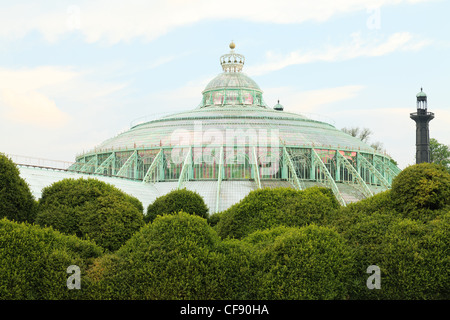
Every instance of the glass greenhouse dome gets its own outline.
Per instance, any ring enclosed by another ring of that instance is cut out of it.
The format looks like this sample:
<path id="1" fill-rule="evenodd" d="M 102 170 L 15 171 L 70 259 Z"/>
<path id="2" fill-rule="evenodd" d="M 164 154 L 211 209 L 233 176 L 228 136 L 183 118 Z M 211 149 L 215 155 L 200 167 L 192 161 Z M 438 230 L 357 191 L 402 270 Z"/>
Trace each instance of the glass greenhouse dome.
<path id="1" fill-rule="evenodd" d="M 243 72 L 245 57 L 235 52 L 235 44 L 231 43 L 229 53 L 219 57 L 223 72 L 210 81 L 202 93 L 202 99 L 198 107 L 192 110 L 174 114 L 132 126 L 129 130 L 107 140 L 95 148 L 76 157 L 76 161 L 68 170 L 76 173 L 125 178 L 167 192 L 175 188 L 190 188 L 196 190 L 204 197 L 212 212 L 224 210 L 242 198 L 250 191 L 258 188 L 284 186 L 301 189 L 316 185 L 330 187 L 342 205 L 359 200 L 390 188 L 392 180 L 400 171 L 388 155 L 378 152 L 362 141 L 345 133 L 328 123 L 311 119 L 303 115 L 284 111 L 283 106 L 278 103 L 271 109 L 263 100 L 263 93 L 258 84 Z"/>

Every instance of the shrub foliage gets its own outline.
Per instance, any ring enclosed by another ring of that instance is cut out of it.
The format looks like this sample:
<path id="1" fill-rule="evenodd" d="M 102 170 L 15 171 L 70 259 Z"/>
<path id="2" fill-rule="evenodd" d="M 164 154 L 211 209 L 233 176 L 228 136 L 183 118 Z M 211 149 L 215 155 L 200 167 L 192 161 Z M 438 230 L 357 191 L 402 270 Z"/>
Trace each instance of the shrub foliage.
<path id="1" fill-rule="evenodd" d="M 344 299 L 347 295 L 347 283 L 353 263 L 351 254 L 343 237 L 331 229 L 314 225 L 310 225 L 299 228 L 277 227 L 261 231 L 257 231 L 243 240 L 253 244 L 256 250 L 258 259 L 258 276 L 259 282 L 257 299 L 281 299 L 285 300 L 292 299 L 298 300 L 315 299 Z"/>
<path id="2" fill-rule="evenodd" d="M 421 219 L 434 218 L 433 211 L 445 208 L 450 206 L 450 175 L 443 166 L 431 163 L 421 163 L 405 168 L 394 180 L 392 184 L 392 193 L 391 198 L 398 211 L 402 213 L 404 217 L 415 219 Z"/>
<path id="3" fill-rule="evenodd" d="M 216 226 L 218 234 L 223 238 L 229 237 L 239 239 L 246 236 L 255 231 L 266 229 L 281 225 L 287 226 L 298 227 L 304 226 L 312 223 L 321 224 L 328 214 L 337 209 L 339 205 L 333 194 L 326 188 L 313 187 L 300 191 L 288 188 L 262 189 L 252 191 L 243 199 L 239 202 L 220 214 Z"/>
<path id="4" fill-rule="evenodd" d="M 208 208 L 203 199 L 199 194 L 193 191 L 185 189 L 181 189 L 179 190 L 174 190 L 156 199 L 153 203 L 148 206 L 146 215 L 144 218 L 147 223 L 152 221 L 159 215 L 175 213 L 182 211 L 189 214 L 197 215 L 204 218 L 208 218 Z"/>
<path id="5" fill-rule="evenodd" d="M 234 299 L 247 293 L 237 290 L 249 279 L 248 253 L 243 246 L 236 243 L 220 243 L 220 239 L 204 218 L 182 212 L 157 217 L 154 222 L 145 226 L 137 233 L 113 256 L 107 256 L 99 261 L 101 273 L 95 277 L 103 279 L 96 284 L 107 298 L 150 299 Z"/>
<path id="6" fill-rule="evenodd" d="M 144 223 L 141 202 L 135 198 L 124 193 L 113 186 L 94 179 L 64 179 L 44 189 L 42 193 L 42 197 L 39 201 L 38 212 L 35 222 L 42 226 L 50 226 L 66 234 L 72 234 L 82 238 L 87 238 L 91 239 L 104 248 L 113 251 L 117 249 L 138 230 L 142 227 Z"/>
<path id="7" fill-rule="evenodd" d="M 0 153 L 0 218 L 6 217 L 7 219 L 22 222 L 33 222 L 36 214 L 36 203 L 27 184 L 20 176 L 19 170 L 14 162 L 6 156 Z"/>
<path id="8" fill-rule="evenodd" d="M 38 221 L 42 226 L 51 225 L 64 232 L 84 238 L 91 238 L 98 244 L 35 225 L 0 220 L 0 297 L 8 299 L 225 299 L 233 300 L 292 299 L 450 299 L 448 240 L 450 236 L 450 211 L 448 174 L 438 166 L 423 164 L 409 167 L 394 179 L 392 189 L 345 207 L 339 205 L 329 189 L 312 188 L 301 191 L 280 188 L 253 191 L 240 202 L 223 212 L 208 217 L 202 197 L 186 190 L 179 190 L 155 202 L 148 217 L 151 222 L 143 226 L 142 204 L 110 186 L 91 180 L 66 180 L 45 189 L 39 203 Z M 76 294 L 66 289 L 66 267 L 74 263 L 82 268 L 84 290 Z M 381 269 L 381 289 L 369 289 L 367 268 L 374 265 Z M 190 212 L 179 211 L 184 206 Z M 102 254 L 103 247 L 109 250 Z"/>
<path id="9" fill-rule="evenodd" d="M 83 298 L 84 293 L 89 291 L 89 280 L 81 273 L 82 277 L 81 281 L 83 290 L 68 290 L 67 285 L 67 268 L 72 265 L 77 265 L 82 270 L 87 270 L 91 262 L 102 254 L 102 249 L 91 242 L 79 239 L 74 236 L 67 236 L 48 228 L 44 228 L 26 223 L 19 223 L 10 221 L 5 218 L 0 221 L 0 295 L 2 299 L 35 300 L 72 299 Z"/>

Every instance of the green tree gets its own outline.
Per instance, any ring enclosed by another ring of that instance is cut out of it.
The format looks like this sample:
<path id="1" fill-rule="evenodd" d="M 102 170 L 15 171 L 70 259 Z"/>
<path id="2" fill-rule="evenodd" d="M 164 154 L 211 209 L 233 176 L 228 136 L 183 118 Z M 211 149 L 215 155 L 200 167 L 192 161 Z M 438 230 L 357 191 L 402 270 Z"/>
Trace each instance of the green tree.
<path id="1" fill-rule="evenodd" d="M 450 146 L 443 144 L 439 143 L 436 139 L 432 138 L 430 140 L 430 161 L 433 163 L 439 164 L 443 166 L 450 172 Z"/>
<path id="2" fill-rule="evenodd" d="M 0 153 L 0 218 L 5 217 L 11 220 L 22 222 L 22 221 L 33 222 L 36 214 L 37 205 L 28 185 L 22 177 L 21 179 L 19 170 L 14 162 L 6 156 Z"/>

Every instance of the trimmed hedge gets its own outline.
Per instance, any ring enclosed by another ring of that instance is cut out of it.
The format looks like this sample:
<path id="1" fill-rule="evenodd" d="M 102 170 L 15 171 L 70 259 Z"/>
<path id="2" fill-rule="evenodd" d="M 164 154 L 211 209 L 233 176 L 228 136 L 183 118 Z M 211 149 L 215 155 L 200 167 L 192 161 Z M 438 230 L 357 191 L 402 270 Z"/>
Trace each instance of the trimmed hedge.
<path id="1" fill-rule="evenodd" d="M 179 190 L 157 202 L 151 223 L 143 226 L 142 204 L 135 198 L 126 195 L 113 187 L 94 180 L 65 180 L 45 189 L 39 204 L 39 219 L 80 237 L 93 239 L 98 244 L 62 234 L 52 229 L 0 219 L 0 296 L 5 299 L 223 299 L 231 300 L 300 299 L 450 299 L 448 240 L 450 236 L 449 176 L 436 165 L 423 164 L 410 167 L 394 179 L 392 189 L 345 207 L 340 206 L 329 189 L 315 187 L 301 191 L 285 188 L 255 190 L 226 211 L 208 217 L 202 198 L 186 190 Z M 66 267 L 73 264 L 82 268 L 82 290 L 66 290 Z M 371 265 L 379 266 L 381 271 L 381 289 L 368 290 L 366 283 L 369 276 L 366 269 Z M 188 213 L 176 211 L 182 205 L 196 209 Z M 204 217 L 199 216 L 198 208 L 205 208 Z M 109 251 L 103 255 L 99 243 Z"/>
<path id="2" fill-rule="evenodd" d="M 0 218 L 6 217 L 7 219 L 22 222 L 33 222 L 35 218 L 37 205 L 27 183 L 20 176 L 19 170 L 14 162 L 6 156 L 0 153 Z"/>
<path id="3" fill-rule="evenodd" d="M 322 224 L 324 220 L 332 211 L 337 210 L 340 206 L 334 196 L 329 189 L 318 187 L 313 187 L 301 191 L 288 188 L 260 189 L 252 191 L 243 199 L 238 203 L 223 212 L 219 213 L 215 219 L 210 219 L 216 223 L 215 227 L 219 235 L 223 238 L 233 238 L 240 239 L 257 230 L 262 230 L 281 225 L 287 226 L 298 227 L 304 226 L 313 223 L 318 224 Z"/>
<path id="4" fill-rule="evenodd" d="M 393 179 L 391 196 L 393 203 L 398 211 L 406 218 L 425 220 L 434 219 L 436 211 L 450 206 L 450 175 L 443 166 L 431 163 L 422 163 L 407 167 L 397 176 Z"/>
<path id="5" fill-rule="evenodd" d="M 85 273 L 93 259 L 102 255 L 102 249 L 91 242 L 82 240 L 72 236 L 67 236 L 48 228 L 44 228 L 26 223 L 18 223 L 10 221 L 4 218 L 0 222 L 0 299 L 36 300 L 69 299 L 82 299 L 89 290 L 89 279 L 85 278 Z M 81 290 L 68 290 L 67 285 L 67 280 L 70 275 L 66 270 L 70 265 L 78 265 L 81 270 Z"/>
<path id="6" fill-rule="evenodd" d="M 393 209 L 393 202 L 389 203 L 390 191 L 387 191 L 343 208 L 328 219 L 328 224 L 346 239 L 351 247 L 355 260 L 355 265 L 348 280 L 349 284 L 349 298 L 354 299 L 448 299 L 450 295 L 450 280 L 447 271 L 450 267 L 450 257 L 448 253 L 448 240 L 450 236 L 450 210 L 428 210 L 435 217 L 432 221 L 430 215 L 415 220 L 404 218 L 403 214 Z M 369 290 L 365 284 L 369 276 L 367 269 L 371 264 L 379 267 L 381 271 L 381 290 Z"/>
<path id="7" fill-rule="evenodd" d="M 83 238 L 91 239 L 104 248 L 111 251 L 115 251 L 123 244 L 137 231 L 144 225 L 142 206 L 139 200 L 126 194 L 113 186 L 95 179 L 65 179 L 55 183 L 48 187 L 44 188 L 39 204 L 39 210 L 35 222 L 42 226 L 50 226 L 66 234 L 71 234 Z"/>
<path id="8" fill-rule="evenodd" d="M 147 224 L 113 255 L 106 256 L 98 261 L 97 266 L 89 277 L 93 279 L 99 279 L 96 284 L 102 294 L 102 298 L 125 299 L 227 299 L 248 298 L 247 290 L 242 289 L 251 287 L 251 276 L 248 258 L 249 252 L 246 247 L 237 242 L 221 242 L 215 231 L 211 228 L 203 218 L 182 212 L 157 217 L 151 224 Z"/>
<path id="9" fill-rule="evenodd" d="M 309 299 L 344 299 L 347 295 L 347 283 L 353 263 L 351 253 L 344 240 L 338 233 L 328 228 L 312 225 L 299 228 L 278 227 L 261 231 L 257 231 L 242 240 L 253 245 L 257 253 L 258 259 L 258 274 L 259 284 L 258 299 L 304 300 Z"/>
<path id="10" fill-rule="evenodd" d="M 426 300 L 450 300 L 450 257 L 449 252 L 450 226 L 450 211 L 438 218 L 426 224 L 408 219 L 404 219 L 392 225 L 383 240 L 382 249 L 382 254 L 379 264 L 381 271 L 381 290 L 376 290 L 380 299 L 392 299 L 411 300 L 415 299 Z"/>
<path id="11" fill-rule="evenodd" d="M 151 222 L 159 215 L 175 213 L 182 211 L 189 214 L 197 215 L 203 218 L 208 218 L 208 208 L 203 199 L 197 192 L 185 189 L 174 190 L 158 198 L 151 204 L 147 207 L 147 213 L 144 218 L 147 223 Z"/>
<path id="12" fill-rule="evenodd" d="M 361 211 L 361 206 L 356 210 L 351 210 L 354 206 L 341 211 L 332 224 L 336 231 L 346 239 L 348 244 L 351 248 L 352 253 L 355 262 L 348 279 L 349 287 L 349 295 L 350 299 L 375 299 L 379 294 L 378 290 L 369 290 L 366 285 L 367 278 L 371 275 L 366 272 L 368 267 L 375 264 L 381 268 L 380 263 L 383 253 L 382 247 L 387 231 L 394 223 L 402 220 L 396 213 L 376 212 L 367 212 Z"/>

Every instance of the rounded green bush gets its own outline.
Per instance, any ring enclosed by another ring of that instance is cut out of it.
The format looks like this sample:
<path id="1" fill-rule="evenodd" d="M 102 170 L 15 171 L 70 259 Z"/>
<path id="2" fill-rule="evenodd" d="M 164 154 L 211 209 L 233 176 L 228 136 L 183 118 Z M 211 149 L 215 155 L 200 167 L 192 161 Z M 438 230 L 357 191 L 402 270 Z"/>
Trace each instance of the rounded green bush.
<path id="1" fill-rule="evenodd" d="M 377 292 L 379 299 L 411 300 L 415 299 L 426 300 L 450 300 L 450 257 L 449 252 L 450 226 L 450 211 L 440 217 L 425 224 L 417 220 L 404 219 L 392 225 L 383 240 L 382 247 L 382 254 L 378 263 L 381 270 L 381 289 Z"/>
<path id="2" fill-rule="evenodd" d="M 450 175 L 443 166 L 431 163 L 422 163 L 407 167 L 397 176 L 393 179 L 391 197 L 393 202 L 399 212 L 403 213 L 403 216 L 407 218 L 425 220 L 435 218 L 435 210 L 442 209 L 450 205 Z"/>
<path id="3" fill-rule="evenodd" d="M 34 222 L 37 205 L 27 183 L 20 177 L 20 173 L 15 163 L 6 156 L 0 153 L 0 218 L 5 217 L 10 220 L 14 220 L 20 222 Z"/>
<path id="4" fill-rule="evenodd" d="M 257 230 L 261 230 L 270 228 L 281 225 L 301 227 L 312 223 L 321 224 L 330 213 L 339 208 L 339 204 L 329 189 L 317 187 L 313 187 L 301 191 L 289 188 L 259 189 L 251 192 L 243 199 L 238 203 L 218 215 L 218 218 L 215 227 L 219 235 L 223 238 L 227 237 L 240 239 Z"/>
<path id="5" fill-rule="evenodd" d="M 185 189 L 180 189 L 178 190 L 174 190 L 156 199 L 153 203 L 148 206 L 146 215 L 144 218 L 147 223 L 151 222 L 159 215 L 175 213 L 182 211 L 189 214 L 197 215 L 204 218 L 208 218 L 208 208 L 203 199 L 199 194 L 193 191 Z"/>
<path id="6" fill-rule="evenodd" d="M 328 228 L 314 225 L 310 225 L 299 228 L 278 227 L 261 231 L 257 231 L 243 240 L 253 245 L 259 257 L 258 262 L 258 270 L 259 288 L 258 299 L 296 300 L 315 299 L 344 299 L 347 295 L 347 283 L 352 265 L 352 256 L 343 238 L 336 232 Z"/>
<path id="7" fill-rule="evenodd" d="M 376 299 L 379 293 L 378 290 L 368 290 L 366 283 L 368 277 L 367 268 L 372 265 L 379 265 L 383 255 L 383 242 L 387 232 L 391 225 L 401 220 L 397 213 L 393 212 L 370 212 L 366 212 L 358 210 L 349 210 L 347 208 L 342 210 L 340 217 L 334 220 L 333 227 L 338 233 L 346 239 L 349 247 L 351 248 L 354 259 L 354 265 L 348 278 L 349 286 L 349 299 Z"/>
<path id="8" fill-rule="evenodd" d="M 436 210 L 435 220 L 425 219 L 412 220 L 404 217 L 397 210 L 392 209 L 393 205 L 389 201 L 389 191 L 364 200 L 341 209 L 328 222 L 338 233 L 344 237 L 351 248 L 355 263 L 349 278 L 349 299 L 441 299 L 448 296 L 450 290 L 447 270 L 450 266 L 450 256 L 448 255 L 449 223 L 450 210 Z M 381 271 L 381 290 L 369 289 L 366 284 L 368 277 L 367 268 L 372 265 L 377 265 Z"/>
<path id="9" fill-rule="evenodd" d="M 72 234 L 82 238 L 91 239 L 104 248 L 110 251 L 116 250 L 144 225 L 142 206 L 139 200 L 122 192 L 113 186 L 94 179 L 65 179 L 55 183 L 44 189 L 39 203 L 36 223 L 42 226 L 50 226 L 66 234 Z"/>
<path id="10" fill-rule="evenodd" d="M 106 256 L 98 262 L 100 271 L 91 276 L 100 279 L 97 283 L 98 287 L 104 292 L 104 297 L 116 299 L 165 299 L 170 300 L 177 299 L 234 299 L 246 296 L 248 290 L 240 290 L 240 288 L 252 287 L 250 280 L 250 269 L 247 257 L 249 252 L 245 246 L 235 242 L 222 242 L 214 230 L 209 226 L 204 218 L 182 212 L 157 217 L 152 223 L 146 225 L 112 256 Z"/>
<path id="11" fill-rule="evenodd" d="M 91 242 L 79 239 L 73 236 L 64 235 L 49 228 L 42 228 L 38 226 L 10 221 L 5 218 L 0 221 L 0 299 L 37 300 L 68 299 L 84 299 L 86 294 L 89 290 L 89 280 L 85 277 L 85 273 L 94 259 L 102 255 L 102 249 Z M 67 268 L 72 265 L 77 265 L 81 271 L 81 290 L 68 290 L 67 285 L 67 279 L 71 276 L 67 272 Z"/>

